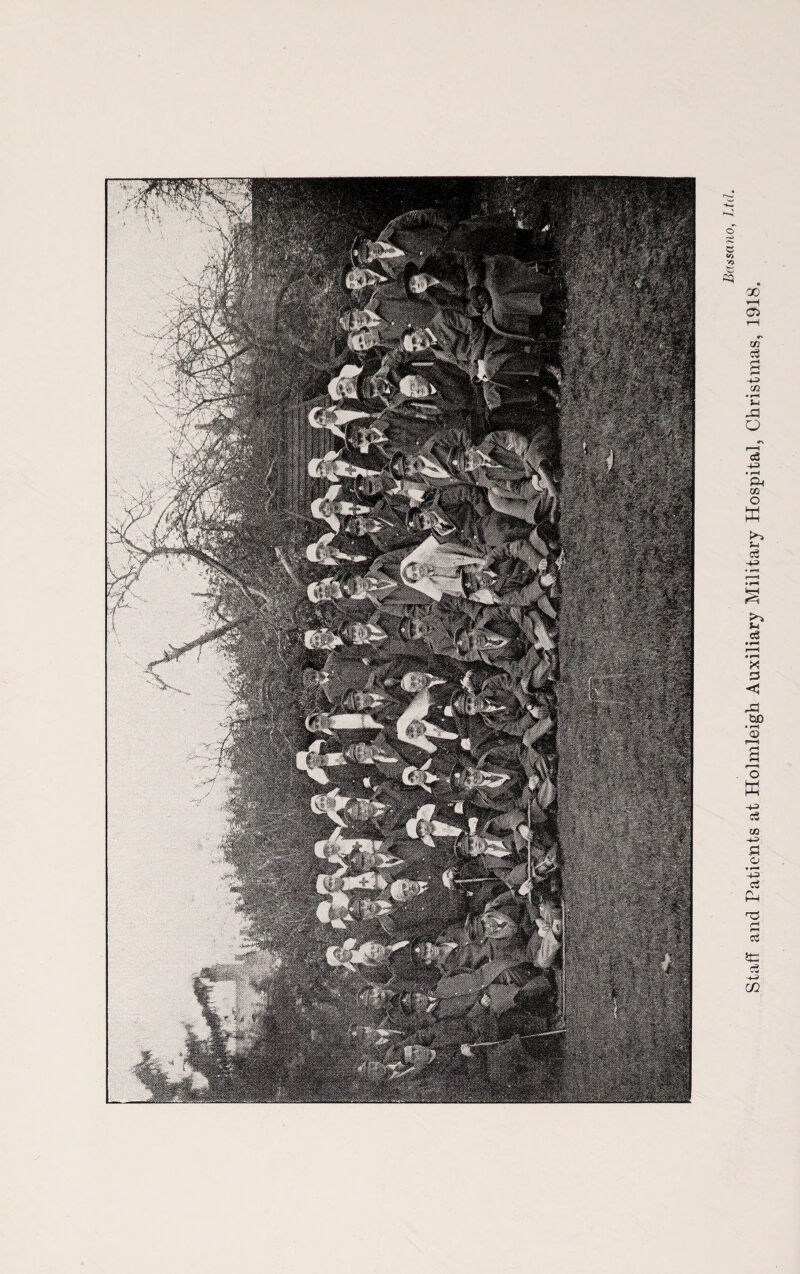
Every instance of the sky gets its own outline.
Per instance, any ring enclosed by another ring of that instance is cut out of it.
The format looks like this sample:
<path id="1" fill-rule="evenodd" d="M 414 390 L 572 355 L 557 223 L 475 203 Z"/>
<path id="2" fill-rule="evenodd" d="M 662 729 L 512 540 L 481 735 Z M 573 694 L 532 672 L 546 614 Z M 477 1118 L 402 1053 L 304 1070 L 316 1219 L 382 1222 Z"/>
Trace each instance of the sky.
<path id="1" fill-rule="evenodd" d="M 108 645 L 109 1098 L 124 1101 L 148 1096 L 131 1071 L 143 1048 L 151 1049 L 169 1070 L 180 1071 L 184 1022 L 201 1023 L 190 981 L 205 964 L 234 958 L 244 941 L 227 867 L 217 849 L 224 824 L 224 775 L 207 796 L 199 785 L 198 752 L 217 737 L 229 699 L 220 659 L 212 646 L 171 666 L 169 680 L 187 694 L 160 691 L 141 669 L 168 646 L 192 639 L 207 627 L 200 601 L 191 595 L 207 589 L 207 579 L 198 565 L 174 564 L 149 566 L 140 584 L 138 604 L 122 616 Z M 167 480 L 170 419 L 163 420 L 147 398 L 166 396 L 165 373 L 154 358 L 154 336 L 162 326 L 175 288 L 200 274 L 210 248 L 211 232 L 186 215 L 170 210 L 157 222 L 123 210 L 128 194 L 110 182 L 108 210 L 108 460 L 110 516 L 120 505 L 119 492 Z"/>

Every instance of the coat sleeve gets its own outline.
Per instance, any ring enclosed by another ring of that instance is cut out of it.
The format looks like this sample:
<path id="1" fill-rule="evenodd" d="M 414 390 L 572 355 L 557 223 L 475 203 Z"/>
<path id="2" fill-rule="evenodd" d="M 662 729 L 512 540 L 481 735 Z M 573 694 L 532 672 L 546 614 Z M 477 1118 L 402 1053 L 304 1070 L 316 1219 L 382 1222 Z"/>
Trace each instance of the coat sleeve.
<path id="1" fill-rule="evenodd" d="M 513 453 L 522 461 L 526 468 L 532 473 L 537 466 L 532 460 L 529 440 L 516 430 L 498 430 L 486 436 L 482 445 L 491 448 L 492 443 Z"/>
<path id="2" fill-rule="evenodd" d="M 379 240 L 388 240 L 395 231 L 429 227 L 449 231 L 452 223 L 438 210 L 434 208 L 424 208 L 426 209 L 411 210 L 396 217 L 385 226 L 378 237 Z"/>

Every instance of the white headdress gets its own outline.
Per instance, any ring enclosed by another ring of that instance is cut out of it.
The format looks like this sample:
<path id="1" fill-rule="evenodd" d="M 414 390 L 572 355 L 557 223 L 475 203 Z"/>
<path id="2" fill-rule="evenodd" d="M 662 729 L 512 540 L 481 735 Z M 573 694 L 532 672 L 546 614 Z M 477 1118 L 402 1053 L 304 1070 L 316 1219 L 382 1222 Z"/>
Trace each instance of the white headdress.
<path id="1" fill-rule="evenodd" d="M 305 554 L 309 561 L 316 562 L 320 560 L 320 551 L 328 546 L 333 538 L 333 532 L 330 531 L 320 536 L 317 541 L 313 542 L 306 547 Z"/>
<path id="2" fill-rule="evenodd" d="M 335 888 L 331 890 L 324 882 L 331 876 L 335 877 L 337 880 L 345 875 L 345 869 L 342 866 L 332 873 L 318 874 L 316 882 L 316 893 L 337 896 L 339 896 L 344 899 L 344 894 Z"/>

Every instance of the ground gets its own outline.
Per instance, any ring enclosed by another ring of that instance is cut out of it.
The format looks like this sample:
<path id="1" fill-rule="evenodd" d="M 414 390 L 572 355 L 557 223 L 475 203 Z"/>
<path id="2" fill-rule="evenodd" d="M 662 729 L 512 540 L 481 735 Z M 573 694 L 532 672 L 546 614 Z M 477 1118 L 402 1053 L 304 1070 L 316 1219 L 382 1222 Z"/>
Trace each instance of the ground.
<path id="1" fill-rule="evenodd" d="M 559 808 L 567 924 L 565 971 L 568 1030 L 547 1072 L 562 1100 L 687 1100 L 690 1094 L 694 279 L 694 183 L 585 180 L 543 183 L 511 180 L 489 184 L 488 207 L 514 206 L 524 217 L 548 203 L 567 282 L 569 306 L 563 346 L 561 527 L 564 549 L 560 629 Z"/>

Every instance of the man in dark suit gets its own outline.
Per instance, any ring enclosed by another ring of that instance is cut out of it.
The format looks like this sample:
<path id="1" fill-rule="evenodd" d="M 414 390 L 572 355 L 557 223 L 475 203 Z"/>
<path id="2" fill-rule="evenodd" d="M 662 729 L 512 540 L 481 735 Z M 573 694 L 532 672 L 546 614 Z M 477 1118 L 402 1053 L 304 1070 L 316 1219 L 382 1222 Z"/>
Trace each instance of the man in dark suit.
<path id="1" fill-rule="evenodd" d="M 307 690 L 321 690 L 330 704 L 339 703 L 348 690 L 363 690 L 368 683 L 371 671 L 368 663 L 356 648 L 339 647 L 328 654 L 322 669 L 307 667 L 303 669 L 303 687 Z"/>
<path id="2" fill-rule="evenodd" d="M 399 278 L 410 260 L 419 264 L 442 243 L 452 224 L 439 209 L 432 208 L 409 210 L 392 219 L 373 240 L 360 235 L 354 241 L 351 251 L 352 265 L 383 271 L 391 278 Z"/>
<path id="3" fill-rule="evenodd" d="M 355 544 L 369 542 L 372 547 L 372 556 L 383 553 L 406 546 L 414 542 L 414 533 L 409 527 L 406 519 L 389 500 L 383 498 L 372 508 L 368 514 L 352 516 L 343 520 L 342 529 Z"/>

